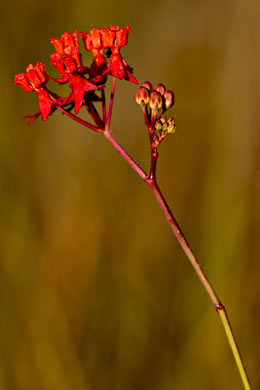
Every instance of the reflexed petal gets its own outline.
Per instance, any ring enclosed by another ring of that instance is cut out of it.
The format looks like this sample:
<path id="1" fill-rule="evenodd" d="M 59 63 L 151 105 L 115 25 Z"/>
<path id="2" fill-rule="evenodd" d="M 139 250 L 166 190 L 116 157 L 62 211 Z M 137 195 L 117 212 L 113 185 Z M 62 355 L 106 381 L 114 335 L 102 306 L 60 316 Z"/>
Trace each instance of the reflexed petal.
<path id="1" fill-rule="evenodd" d="M 41 114 L 43 121 L 46 121 L 48 117 L 51 112 L 53 104 L 54 103 L 50 100 L 48 92 L 46 89 L 41 89 L 37 94 L 37 95 L 39 102 L 39 106 Z"/>

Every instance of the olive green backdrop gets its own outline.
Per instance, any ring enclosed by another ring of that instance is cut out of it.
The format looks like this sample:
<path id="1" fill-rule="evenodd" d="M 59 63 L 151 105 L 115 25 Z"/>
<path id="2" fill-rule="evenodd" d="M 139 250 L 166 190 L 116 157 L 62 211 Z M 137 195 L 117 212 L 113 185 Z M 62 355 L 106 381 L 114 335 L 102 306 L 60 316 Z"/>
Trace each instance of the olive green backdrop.
<path id="1" fill-rule="evenodd" d="M 28 126 L 22 117 L 37 112 L 37 98 L 13 84 L 14 74 L 24 72 L 26 66 L 37 61 L 49 62 L 49 55 L 53 50 L 49 40 L 51 36 L 59 37 L 65 31 L 88 31 L 93 27 L 117 25 L 132 27 L 127 48 L 123 48 L 123 55 L 132 66 L 139 81 L 161 82 L 176 93 L 176 104 L 172 110 L 178 130 L 161 145 L 158 169 L 158 181 L 190 243 L 227 309 L 254 387 L 260 389 L 260 282 L 260 228 L 260 212 L 259 27 L 260 6 L 258 0 L 210 1 L 205 0 L 145 1 L 38 1 L 5 2 L 1 7 L 1 36 L 0 228 L 0 389 L 5 390 L 127 390 L 243 389 L 220 322 L 213 307 L 172 234 L 149 189 L 102 137 L 55 112 L 45 123 L 40 119 Z M 117 83 L 112 125 L 114 134 L 126 148 L 146 169 L 149 163 L 148 139 L 141 111 L 134 101 L 136 86 L 125 81 Z"/>

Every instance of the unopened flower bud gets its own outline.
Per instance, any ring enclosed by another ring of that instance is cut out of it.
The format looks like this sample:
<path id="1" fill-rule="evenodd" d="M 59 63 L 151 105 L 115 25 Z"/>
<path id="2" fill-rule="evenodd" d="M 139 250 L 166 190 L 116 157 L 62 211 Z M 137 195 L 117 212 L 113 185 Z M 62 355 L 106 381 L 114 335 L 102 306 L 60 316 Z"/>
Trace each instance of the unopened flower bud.
<path id="1" fill-rule="evenodd" d="M 149 102 L 151 110 L 159 111 L 162 107 L 163 103 L 161 94 L 158 92 L 154 90 L 151 93 L 150 102 Z"/>
<path id="2" fill-rule="evenodd" d="M 162 130 L 165 131 L 167 131 L 168 127 L 167 122 L 165 121 L 162 126 Z"/>
<path id="3" fill-rule="evenodd" d="M 153 89 L 152 84 L 148 81 L 144 82 L 141 86 L 142 87 L 144 87 L 150 91 Z"/>
<path id="4" fill-rule="evenodd" d="M 176 129 L 176 125 L 170 125 L 169 127 L 168 125 L 167 132 L 173 134 L 174 133 Z"/>
<path id="5" fill-rule="evenodd" d="M 174 119 L 174 117 L 173 119 L 172 117 L 168 119 L 167 124 L 168 125 L 167 128 L 167 132 L 170 133 L 174 133 L 176 129 L 176 125 Z"/>
<path id="6" fill-rule="evenodd" d="M 165 131 L 167 130 L 167 126 L 168 126 L 166 118 L 164 116 L 160 116 L 160 118 L 156 121 L 160 123 L 160 128 L 157 129 L 159 130 Z M 159 128 L 159 125 L 158 126 Z"/>
<path id="7" fill-rule="evenodd" d="M 158 120 L 156 121 L 154 126 L 157 131 L 160 131 L 162 128 L 163 127 L 161 122 L 162 121 Z"/>
<path id="8" fill-rule="evenodd" d="M 145 105 L 149 103 L 150 96 L 149 91 L 144 87 L 142 86 L 138 88 L 136 92 L 136 100 L 137 104 L 141 105 Z"/>
<path id="9" fill-rule="evenodd" d="M 173 117 L 170 117 L 167 121 L 167 125 L 169 126 L 175 124 L 175 121 Z"/>
<path id="10" fill-rule="evenodd" d="M 162 96 L 163 96 L 166 89 L 164 85 L 161 83 L 157 84 L 154 88 L 154 90 L 158 91 Z"/>
<path id="11" fill-rule="evenodd" d="M 165 105 L 166 109 L 169 109 L 174 103 L 174 95 L 172 91 L 168 90 L 164 92 Z"/>

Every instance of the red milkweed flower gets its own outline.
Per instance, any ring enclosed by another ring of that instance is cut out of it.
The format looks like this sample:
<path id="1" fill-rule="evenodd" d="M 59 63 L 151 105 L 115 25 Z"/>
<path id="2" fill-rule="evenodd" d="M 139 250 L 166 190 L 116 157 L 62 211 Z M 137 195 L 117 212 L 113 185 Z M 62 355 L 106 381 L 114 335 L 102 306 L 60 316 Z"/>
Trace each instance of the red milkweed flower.
<path id="1" fill-rule="evenodd" d="M 125 60 L 120 53 L 120 49 L 127 44 L 128 34 L 131 30 L 130 25 L 120 29 L 120 27 L 115 25 L 111 27 L 106 29 L 101 28 L 103 47 L 107 47 L 111 49 L 110 62 L 108 67 L 108 71 L 115 77 L 120 79 L 124 79 L 134 83 L 138 83 L 137 79 L 132 75 L 133 69 Z"/>
<path id="2" fill-rule="evenodd" d="M 65 32 L 60 39 L 52 37 L 51 41 L 57 53 L 51 53 L 51 64 L 56 67 L 56 68 L 63 78 L 57 79 L 59 78 L 53 79 L 60 84 L 69 82 L 71 92 L 68 98 L 68 102 L 74 101 L 75 105 L 74 109 L 76 114 L 78 113 L 85 102 L 84 97 L 87 92 L 96 90 L 102 87 L 95 84 L 87 80 L 83 75 L 88 72 L 88 68 L 83 66 L 81 60 L 81 56 L 79 52 L 78 33 L 76 29 L 73 34 Z"/>
<path id="3" fill-rule="evenodd" d="M 94 59 L 89 71 L 90 79 L 93 79 L 99 76 L 103 76 L 106 73 L 108 66 L 107 62 L 104 56 L 104 49 L 102 41 L 102 35 L 100 30 L 96 28 L 94 28 L 88 33 L 80 33 L 81 38 L 83 39 L 84 45 L 86 50 L 91 51 L 92 51 L 94 58 Z"/>
<path id="4" fill-rule="evenodd" d="M 50 40 L 53 45 L 56 52 L 51 54 L 51 64 L 55 66 L 58 71 L 62 76 L 62 79 L 54 79 L 60 83 L 64 83 L 68 81 L 69 75 L 75 72 L 82 74 L 87 73 L 88 68 L 84 67 L 81 61 L 81 54 L 79 53 L 78 32 L 76 29 L 73 34 L 67 32 L 63 33 L 60 39 L 52 36 Z"/>
<path id="5" fill-rule="evenodd" d="M 119 49 L 127 44 L 128 34 L 130 27 L 128 26 L 122 29 L 118 26 L 113 26 L 109 28 L 105 28 L 101 27 L 100 29 L 94 28 L 88 33 L 82 33 L 80 34 L 83 40 L 86 50 L 92 51 L 94 57 L 94 61 L 90 69 L 91 78 L 97 76 L 101 75 L 105 76 L 111 73 L 115 78 L 124 79 L 135 83 L 139 83 L 132 74 L 133 70 L 121 55 Z M 110 62 L 108 65 L 104 55 L 104 50 L 108 48 L 110 52 L 109 58 Z"/>
<path id="6" fill-rule="evenodd" d="M 28 65 L 25 73 L 15 75 L 14 83 L 22 87 L 25 91 L 29 92 L 34 91 L 37 95 L 39 103 L 39 112 L 32 116 L 26 118 L 32 118 L 28 123 L 32 122 L 34 120 L 41 114 L 43 120 L 45 121 L 55 108 L 56 105 L 60 105 L 63 103 L 63 99 L 57 95 L 52 93 L 46 88 L 46 84 L 48 80 L 48 77 L 46 72 L 44 63 L 38 61 L 35 66 L 31 64 Z"/>

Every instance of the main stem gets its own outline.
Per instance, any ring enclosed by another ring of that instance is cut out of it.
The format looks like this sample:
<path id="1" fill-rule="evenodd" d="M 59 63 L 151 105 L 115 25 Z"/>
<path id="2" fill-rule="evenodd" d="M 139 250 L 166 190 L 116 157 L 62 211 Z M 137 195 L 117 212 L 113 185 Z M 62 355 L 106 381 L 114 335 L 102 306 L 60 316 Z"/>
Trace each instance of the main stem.
<path id="1" fill-rule="evenodd" d="M 212 302 L 216 310 L 224 310 L 224 307 L 217 296 L 214 290 L 202 269 L 198 261 L 190 247 L 181 229 L 171 211 L 166 201 L 159 188 L 155 179 L 147 179 L 146 181 L 153 193 L 168 222 L 178 241 L 189 260 L 197 275 L 202 283 Z"/>
<path id="2" fill-rule="evenodd" d="M 153 174 L 148 175 L 117 141 L 108 129 L 103 132 L 103 134 L 112 145 L 135 171 L 139 175 L 141 179 L 145 181 L 151 189 L 159 205 L 169 224 L 179 243 L 191 264 L 206 291 L 218 314 L 222 323 L 232 351 L 234 358 L 240 374 L 243 385 L 245 390 L 251 390 L 248 376 L 234 335 L 225 308 L 218 297 L 207 277 L 194 254 L 180 227 L 177 222 L 158 186 L 155 175 L 155 167 L 151 166 L 151 171 Z"/>

